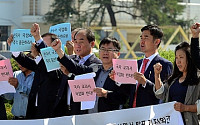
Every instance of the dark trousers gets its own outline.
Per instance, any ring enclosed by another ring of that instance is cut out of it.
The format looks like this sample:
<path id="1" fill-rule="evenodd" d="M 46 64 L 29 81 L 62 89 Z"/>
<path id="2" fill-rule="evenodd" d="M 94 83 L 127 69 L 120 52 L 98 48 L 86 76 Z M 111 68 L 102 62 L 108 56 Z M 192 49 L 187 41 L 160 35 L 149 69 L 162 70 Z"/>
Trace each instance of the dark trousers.
<path id="1" fill-rule="evenodd" d="M 1 96 L 0 99 L 0 120 L 7 120 L 6 112 L 4 102 L 4 100 Z"/>

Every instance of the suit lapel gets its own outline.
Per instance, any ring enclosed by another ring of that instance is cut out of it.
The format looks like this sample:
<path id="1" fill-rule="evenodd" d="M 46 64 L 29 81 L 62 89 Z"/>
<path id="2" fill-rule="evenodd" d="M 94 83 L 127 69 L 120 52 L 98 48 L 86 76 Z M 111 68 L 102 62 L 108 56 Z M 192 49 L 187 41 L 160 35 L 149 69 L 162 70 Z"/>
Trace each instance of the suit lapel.
<path id="1" fill-rule="evenodd" d="M 147 71 L 152 71 L 154 63 L 155 64 L 156 63 L 159 56 L 160 55 L 156 55 L 150 63 L 146 70 Z M 146 73 L 146 72 L 145 71 L 145 73 Z"/>
<path id="2" fill-rule="evenodd" d="M 195 85 L 191 86 L 189 84 L 187 91 L 185 100 L 185 104 L 187 104 L 189 100 L 193 93 L 196 86 Z"/>
<path id="3" fill-rule="evenodd" d="M 144 59 L 139 60 L 137 61 L 138 67 L 138 73 L 140 68 L 140 67 L 142 63 L 142 60 Z"/>
<path id="4" fill-rule="evenodd" d="M 84 64 L 84 65 L 88 66 L 92 64 L 91 61 L 94 59 L 95 55 L 93 53 L 86 61 Z"/>

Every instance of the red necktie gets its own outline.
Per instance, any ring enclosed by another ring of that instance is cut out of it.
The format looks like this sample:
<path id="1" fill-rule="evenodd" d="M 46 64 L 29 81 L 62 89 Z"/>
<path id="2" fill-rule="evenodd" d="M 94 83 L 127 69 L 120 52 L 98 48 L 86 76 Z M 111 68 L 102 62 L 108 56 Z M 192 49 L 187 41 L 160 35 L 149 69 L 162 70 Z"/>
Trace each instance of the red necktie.
<path id="1" fill-rule="evenodd" d="M 141 71 L 142 74 L 144 74 L 146 68 L 147 62 L 148 64 L 149 59 L 143 59 L 143 65 Z M 137 85 L 135 94 L 133 104 L 133 108 L 137 107 L 136 106 L 136 103 L 137 93 L 140 83 L 137 84 Z"/>

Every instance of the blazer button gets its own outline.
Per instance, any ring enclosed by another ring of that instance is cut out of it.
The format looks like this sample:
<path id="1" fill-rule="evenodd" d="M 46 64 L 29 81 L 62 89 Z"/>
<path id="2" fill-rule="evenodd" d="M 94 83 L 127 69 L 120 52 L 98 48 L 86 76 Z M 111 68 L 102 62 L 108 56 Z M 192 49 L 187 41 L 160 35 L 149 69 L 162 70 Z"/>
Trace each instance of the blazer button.
<path id="1" fill-rule="evenodd" d="M 184 120 L 187 122 L 190 120 L 186 119 Z"/>

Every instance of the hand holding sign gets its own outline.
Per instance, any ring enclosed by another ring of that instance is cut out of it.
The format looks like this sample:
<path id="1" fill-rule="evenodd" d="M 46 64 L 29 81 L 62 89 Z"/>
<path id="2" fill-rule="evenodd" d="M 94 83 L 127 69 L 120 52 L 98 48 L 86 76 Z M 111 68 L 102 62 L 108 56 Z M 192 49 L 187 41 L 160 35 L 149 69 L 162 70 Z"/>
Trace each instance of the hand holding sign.
<path id="1" fill-rule="evenodd" d="M 11 46 L 11 44 L 13 41 L 13 34 L 11 34 L 7 40 L 8 45 Z"/>
<path id="2" fill-rule="evenodd" d="M 18 87 L 18 79 L 13 77 L 9 77 L 8 82 L 13 86 L 16 88 Z"/>
<path id="3" fill-rule="evenodd" d="M 115 72 L 114 78 L 116 82 L 123 83 L 128 83 L 135 84 L 136 82 L 136 80 L 134 78 L 134 73 L 137 72 L 137 60 L 127 60 L 117 59 L 113 59 L 113 69 Z"/>
<path id="4" fill-rule="evenodd" d="M 94 89 L 94 91 L 98 97 L 103 97 L 107 98 L 107 95 L 108 91 L 103 88 L 100 88 L 98 87 Z"/>
<path id="5" fill-rule="evenodd" d="M 83 79 L 79 80 L 69 80 L 68 82 L 70 87 L 71 93 L 72 91 L 73 100 L 74 102 L 89 101 L 94 101 L 96 99 L 96 95 L 93 91 L 95 87 L 95 84 L 94 79 Z"/>
<path id="6" fill-rule="evenodd" d="M 115 81 L 115 76 L 116 74 L 114 70 L 112 70 L 109 74 L 110 79 L 113 79 L 111 80 Z"/>

